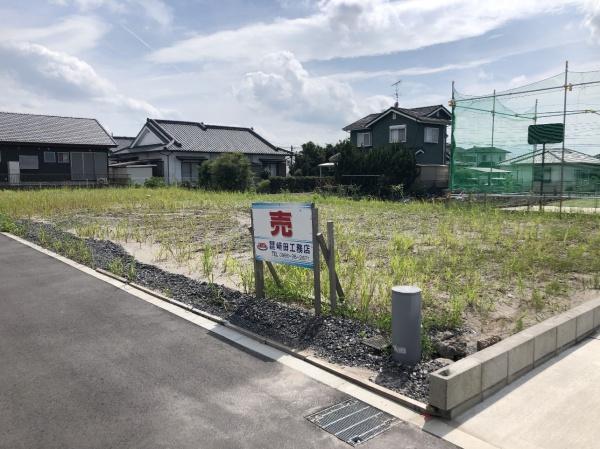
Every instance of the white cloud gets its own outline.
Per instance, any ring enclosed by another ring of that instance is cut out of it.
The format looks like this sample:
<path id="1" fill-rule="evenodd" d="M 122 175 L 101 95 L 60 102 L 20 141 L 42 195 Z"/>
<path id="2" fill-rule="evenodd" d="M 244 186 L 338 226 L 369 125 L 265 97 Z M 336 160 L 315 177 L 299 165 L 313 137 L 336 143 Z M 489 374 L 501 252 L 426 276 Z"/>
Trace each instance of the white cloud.
<path id="1" fill-rule="evenodd" d="M 129 13 L 132 14 L 141 14 L 156 23 L 162 26 L 170 25 L 173 21 L 173 14 L 171 9 L 163 0 L 56 0 L 54 3 L 65 6 L 71 3 L 75 5 L 82 11 L 89 11 L 101 8 L 105 8 L 114 13 L 123 14 Z"/>
<path id="2" fill-rule="evenodd" d="M 4 25 L 0 29 L 0 40 L 5 42 L 10 41 L 35 42 L 50 48 L 54 48 L 69 53 L 77 53 L 95 47 L 101 38 L 109 31 L 110 27 L 102 21 L 97 18 L 88 16 L 70 16 L 55 24 L 44 27 L 12 27 Z"/>
<path id="3" fill-rule="evenodd" d="M 301 121 L 339 122 L 360 116 L 361 114 L 380 110 L 391 105 L 390 98 L 381 96 L 371 97 L 362 101 L 358 100 L 351 86 L 346 83 L 324 77 L 315 77 L 310 75 L 292 53 L 283 51 L 266 55 L 259 63 L 259 70 L 246 73 L 241 82 L 234 90 L 238 100 L 255 109 L 265 109 Z"/>
<path id="4" fill-rule="evenodd" d="M 592 38 L 595 42 L 600 43 L 600 0 L 588 0 L 584 7 L 585 15 L 584 22 L 585 26 L 589 28 L 591 33 Z"/>
<path id="5" fill-rule="evenodd" d="M 395 70 L 367 71 L 355 71 L 336 73 L 328 75 L 326 77 L 344 81 L 355 81 L 383 77 L 414 76 L 427 75 L 454 70 L 468 69 L 478 67 L 492 62 L 492 59 L 481 59 L 464 63 L 452 64 L 448 64 L 440 66 L 430 67 L 411 67 L 403 69 Z"/>
<path id="6" fill-rule="evenodd" d="M 402 1 L 380 0 L 321 0 L 318 4 L 318 12 L 306 17 L 291 19 L 279 19 L 269 23 L 257 23 L 234 30 L 223 31 L 184 39 L 151 55 L 152 60 L 165 63 L 198 61 L 210 59 L 223 60 L 247 60 L 285 49 L 293 53 L 300 61 L 329 59 L 393 53 L 481 35 L 500 26 L 509 21 L 537 14 L 555 12 L 566 6 L 581 4 L 584 0 L 514 0 L 492 1 L 466 0 L 410 0 Z"/>
<path id="7" fill-rule="evenodd" d="M 143 113 L 154 116 L 161 116 L 160 111 L 152 105 L 144 101 L 129 97 L 119 92 L 117 88 L 109 81 L 98 74 L 91 65 L 81 59 L 65 53 L 51 50 L 39 44 L 13 42 L 0 44 L 0 57 L 4 63 L 0 69 L 0 74 L 10 79 L 24 90 L 34 94 L 69 102 L 88 101 L 103 103 L 125 110 Z"/>

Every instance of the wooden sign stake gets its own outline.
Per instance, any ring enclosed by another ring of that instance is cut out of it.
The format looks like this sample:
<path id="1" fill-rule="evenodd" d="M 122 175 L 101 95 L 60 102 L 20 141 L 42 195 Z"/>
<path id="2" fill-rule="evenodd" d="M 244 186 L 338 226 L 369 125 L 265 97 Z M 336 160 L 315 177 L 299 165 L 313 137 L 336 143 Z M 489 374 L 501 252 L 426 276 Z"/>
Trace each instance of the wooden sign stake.
<path id="1" fill-rule="evenodd" d="M 322 253 L 325 260 L 328 264 L 329 258 L 329 250 L 326 243 L 322 233 L 318 233 L 317 236 Z M 335 280 L 336 286 L 337 296 L 340 300 L 340 302 L 343 302 L 345 295 L 339 280 L 339 277 L 335 271 Z M 335 265 L 333 265 L 334 271 L 335 269 Z"/>
<path id="2" fill-rule="evenodd" d="M 318 232 L 318 208 L 313 208 L 312 218 L 313 248 L 313 264 L 314 286 L 314 306 L 316 316 L 321 315 L 321 294 L 320 271 L 320 265 L 319 244 L 317 236 Z"/>
<path id="3" fill-rule="evenodd" d="M 327 221 L 328 253 L 327 263 L 329 276 L 329 298 L 331 310 L 333 312 L 335 312 L 337 305 L 337 293 L 336 286 L 337 275 L 335 269 L 335 256 L 334 233 L 334 226 L 333 221 Z"/>
<path id="4" fill-rule="evenodd" d="M 253 250 L 254 273 L 255 283 L 255 293 L 256 297 L 262 299 L 265 297 L 264 288 L 264 267 L 262 261 L 257 260 L 256 255 L 256 250 L 254 242 L 254 230 L 252 214 L 251 215 L 251 219 L 252 225 L 248 228 L 251 235 L 252 246 Z"/>

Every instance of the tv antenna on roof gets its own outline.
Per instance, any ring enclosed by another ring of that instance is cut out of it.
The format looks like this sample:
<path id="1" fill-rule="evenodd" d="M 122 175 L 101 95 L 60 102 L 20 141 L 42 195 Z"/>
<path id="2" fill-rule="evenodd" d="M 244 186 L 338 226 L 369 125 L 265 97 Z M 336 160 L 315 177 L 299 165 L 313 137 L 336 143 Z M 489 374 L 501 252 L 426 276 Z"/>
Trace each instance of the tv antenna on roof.
<path id="1" fill-rule="evenodd" d="M 399 103 L 399 86 L 402 81 L 400 78 L 399 80 L 391 85 L 392 86 L 395 88 L 395 107 L 398 107 Z"/>

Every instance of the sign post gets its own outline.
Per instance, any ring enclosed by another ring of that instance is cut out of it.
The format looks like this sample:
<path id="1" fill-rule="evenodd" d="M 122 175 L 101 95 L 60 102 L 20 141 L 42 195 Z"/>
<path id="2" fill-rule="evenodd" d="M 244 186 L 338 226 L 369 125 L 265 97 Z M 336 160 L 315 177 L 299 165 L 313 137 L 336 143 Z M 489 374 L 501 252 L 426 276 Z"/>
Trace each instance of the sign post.
<path id="1" fill-rule="evenodd" d="M 264 272 L 263 263 L 267 263 L 271 272 L 275 269 L 269 264 L 278 263 L 312 269 L 314 276 L 314 305 L 316 314 L 321 314 L 321 298 L 319 244 L 317 239 L 318 227 L 318 212 L 313 203 L 253 203 L 251 211 L 252 221 L 253 251 L 255 272 L 256 294 L 260 298 L 264 297 Z"/>

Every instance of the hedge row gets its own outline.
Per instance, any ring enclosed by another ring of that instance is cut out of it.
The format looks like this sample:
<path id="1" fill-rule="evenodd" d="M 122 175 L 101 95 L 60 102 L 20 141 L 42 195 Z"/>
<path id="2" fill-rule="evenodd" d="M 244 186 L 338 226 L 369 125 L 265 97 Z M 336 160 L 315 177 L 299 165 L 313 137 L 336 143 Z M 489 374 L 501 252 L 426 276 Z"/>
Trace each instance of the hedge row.
<path id="1" fill-rule="evenodd" d="M 300 176 L 291 176 L 287 177 L 271 177 L 267 180 L 262 181 L 257 185 L 257 190 L 262 193 L 279 193 L 284 191 L 293 193 L 312 192 L 319 188 L 334 185 L 334 179 L 330 177 Z"/>

